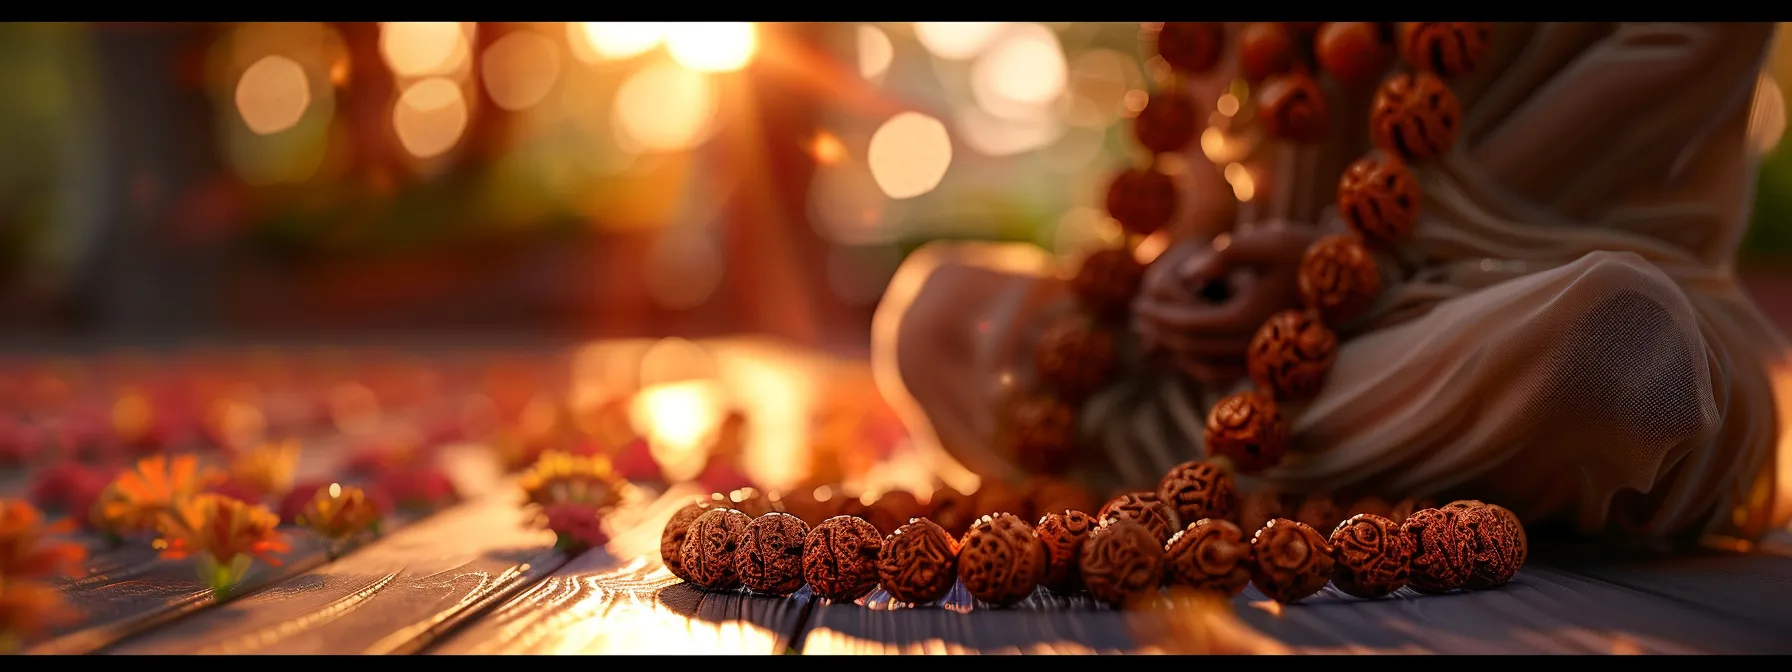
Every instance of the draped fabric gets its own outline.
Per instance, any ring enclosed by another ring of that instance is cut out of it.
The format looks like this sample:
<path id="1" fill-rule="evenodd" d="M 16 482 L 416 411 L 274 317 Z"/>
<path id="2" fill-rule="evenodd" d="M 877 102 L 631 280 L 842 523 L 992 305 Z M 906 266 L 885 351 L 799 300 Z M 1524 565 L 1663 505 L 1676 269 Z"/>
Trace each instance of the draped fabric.
<path id="1" fill-rule="evenodd" d="M 1528 520 L 1666 539 L 1700 532 L 1753 536 L 1786 522 L 1785 497 L 1774 503 L 1782 464 L 1780 402 L 1770 373 L 1786 359 L 1786 341 L 1738 289 L 1730 264 L 1750 215 L 1756 161 L 1749 136 L 1749 111 L 1773 24 L 1684 24 L 1541 23 L 1497 25 L 1493 52 L 1478 73 L 1454 85 L 1467 111 L 1461 138 L 1449 155 L 1418 168 L 1425 196 L 1416 236 L 1384 259 L 1390 286 L 1369 317 L 1340 329 L 1346 340 L 1325 386 L 1313 401 L 1293 408 L 1294 454 L 1261 476 L 1262 483 L 1297 492 L 1344 492 L 1385 496 L 1467 496 L 1501 502 Z M 888 373 L 885 391 L 911 403 L 919 440 L 984 477 L 1016 477 L 1013 460 L 996 448 L 999 410 L 1010 389 L 1031 382 L 1029 341 L 1051 318 L 1074 309 L 1049 259 L 1014 248 L 942 243 L 922 249 L 905 264 L 881 307 L 874 351 Z M 1092 449 L 1080 473 L 1097 488 L 1143 487 L 1176 462 L 1200 456 L 1204 411 L 1230 389 L 1204 388 L 1180 373 L 1133 356 L 1124 378 L 1083 406 L 1081 422 Z M 1340 170 L 1367 149 L 1366 131 L 1341 132 L 1323 146 L 1271 148 L 1246 162 L 1264 185 L 1255 202 L 1237 208 L 1237 225 L 1273 218 L 1336 227 L 1331 203 Z M 1346 94 L 1326 81 L 1339 129 L 1365 128 L 1366 93 Z M 1204 223 L 1183 221 L 1168 257 L 1205 244 Z"/>

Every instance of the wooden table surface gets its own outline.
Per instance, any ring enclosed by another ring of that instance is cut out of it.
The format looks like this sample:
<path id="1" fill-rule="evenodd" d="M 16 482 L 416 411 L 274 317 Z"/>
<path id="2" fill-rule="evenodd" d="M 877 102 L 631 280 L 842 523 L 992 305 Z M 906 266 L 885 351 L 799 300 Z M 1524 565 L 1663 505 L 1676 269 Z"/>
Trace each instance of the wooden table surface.
<path id="1" fill-rule="evenodd" d="M 880 590 L 855 604 L 831 604 L 803 592 L 785 598 L 697 591 L 670 576 L 658 560 L 657 541 L 665 519 L 697 492 L 680 488 L 616 513 L 610 521 L 614 538 L 610 546 L 570 558 L 552 549 L 552 535 L 527 527 L 515 493 L 500 481 L 484 495 L 400 528 L 332 562 L 317 556 L 315 544 L 299 543 L 285 568 L 264 568 L 256 586 L 221 604 L 210 604 L 181 564 L 155 560 L 138 550 L 96 556 L 96 575 L 64 586 L 88 617 L 32 652 L 83 653 L 667 653 L 671 654 L 1014 653 L 1182 652 L 1188 639 L 1163 623 L 1170 612 L 1126 612 L 1098 607 L 1083 596 L 1061 597 L 1042 590 L 1015 608 L 995 609 L 974 603 L 959 588 L 938 606 L 894 607 Z M 1425 597 L 1404 591 L 1392 598 L 1366 602 L 1329 589 L 1301 603 L 1276 609 L 1252 589 L 1234 600 L 1225 640 L 1254 642 L 1248 650 L 1333 653 L 1792 653 L 1792 555 L 1758 552 L 1619 562 L 1534 561 L 1508 586 L 1480 593 Z"/>

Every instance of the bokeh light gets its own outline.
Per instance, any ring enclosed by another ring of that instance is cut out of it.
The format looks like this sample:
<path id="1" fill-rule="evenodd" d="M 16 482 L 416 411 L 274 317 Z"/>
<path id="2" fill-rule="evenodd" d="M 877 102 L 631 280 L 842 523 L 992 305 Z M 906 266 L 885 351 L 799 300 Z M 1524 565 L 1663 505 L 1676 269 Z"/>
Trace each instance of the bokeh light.
<path id="1" fill-rule="evenodd" d="M 826 131 L 822 131 L 817 133 L 813 140 L 809 144 L 808 148 L 810 156 L 820 165 L 827 166 L 836 164 L 848 158 L 848 152 L 843 142 L 835 135 Z"/>
<path id="2" fill-rule="evenodd" d="M 627 58 L 642 54 L 659 46 L 666 38 L 666 24 L 655 22 L 583 22 L 569 25 L 569 40 L 587 48 L 590 56 L 584 60 L 610 60 Z M 587 50 L 574 50 L 583 57 Z"/>
<path id="3" fill-rule="evenodd" d="M 1124 232 L 1115 221 L 1102 210 L 1091 207 L 1077 207 L 1069 210 L 1061 216 L 1053 233 L 1051 245 L 1053 252 L 1062 259 L 1072 262 L 1078 261 L 1084 256 L 1096 250 L 1115 247 L 1125 243 Z"/>
<path id="4" fill-rule="evenodd" d="M 468 124 L 468 105 L 461 88 L 451 80 L 440 76 L 418 81 L 405 88 L 398 100 L 393 113 L 393 123 L 400 142 L 407 152 L 418 158 L 430 158 L 446 153 L 458 143 Z"/>
<path id="5" fill-rule="evenodd" d="M 1063 137 L 1067 127 L 1053 115 L 1031 120 L 1010 120 L 997 117 L 981 109 L 972 108 L 960 111 L 955 118 L 964 143 L 979 154 L 991 157 L 1007 157 L 1047 147 Z"/>
<path id="6" fill-rule="evenodd" d="M 950 60 L 963 60 L 977 56 L 1001 31 L 1005 24 L 995 22 L 917 22 L 913 27 L 917 39 L 928 52 L 939 58 Z"/>
<path id="7" fill-rule="evenodd" d="M 1748 135 L 1753 149 L 1758 156 L 1764 157 L 1773 153 L 1782 141 L 1787 125 L 1786 104 L 1783 91 L 1771 75 L 1764 73 L 1759 78 L 1748 124 Z"/>
<path id="8" fill-rule="evenodd" d="M 1053 31 L 1039 24 L 1018 24 L 1003 32 L 1003 37 L 978 56 L 972 67 L 972 90 L 980 106 L 995 115 L 1007 118 L 1032 118 L 1031 110 L 1045 107 L 1056 101 L 1064 93 L 1068 78 L 1068 67 L 1061 44 Z"/>
<path id="9" fill-rule="evenodd" d="M 481 78 L 488 94 L 496 105 L 508 111 L 520 111 L 536 105 L 548 96 L 559 78 L 561 65 L 558 46 L 542 34 L 529 31 L 518 31 L 504 36 L 486 50 L 481 61 Z"/>
<path id="10" fill-rule="evenodd" d="M 1240 201 L 1250 201 L 1254 196 L 1254 179 L 1247 168 L 1241 163 L 1230 163 L 1225 168 L 1223 174 L 1228 183 L 1232 186 L 1236 198 Z"/>
<path id="11" fill-rule="evenodd" d="M 864 162 L 844 161 L 836 164 L 819 167 L 814 174 L 808 194 L 808 213 L 812 225 L 823 238 L 844 245 L 861 245 L 887 243 L 895 240 L 901 231 L 894 225 L 901 214 L 899 202 L 890 201 Z"/>
<path id="12" fill-rule="evenodd" d="M 687 309 L 703 305 L 718 287 L 722 278 L 724 259 L 719 245 L 708 231 L 684 227 L 665 230 L 648 255 L 646 262 L 646 285 L 649 295 L 661 306 L 673 309 Z"/>
<path id="13" fill-rule="evenodd" d="M 267 135 L 284 131 L 298 124 L 311 104 L 310 84 L 303 67 L 291 58 L 278 55 L 270 55 L 259 59 L 244 71 L 236 86 L 234 98 L 237 109 L 245 125 L 257 135 Z"/>
<path id="14" fill-rule="evenodd" d="M 912 198 L 932 191 L 942 180 L 952 161 L 952 144 L 947 128 L 937 119 L 915 112 L 902 112 L 889 119 L 872 135 L 867 152 L 867 159 L 873 178 L 886 195 L 894 199 Z"/>
<path id="15" fill-rule="evenodd" d="M 713 84 L 706 75 L 667 64 L 657 64 L 636 72 L 618 88 L 614 118 L 618 132 L 627 140 L 648 151 L 674 151 L 692 148 L 706 139 L 712 127 L 718 104 Z"/>
<path id="16" fill-rule="evenodd" d="M 402 77 L 421 77 L 447 73 L 459 68 L 467 50 L 467 27 L 460 22 L 381 22 L 380 48 L 382 56 L 395 74 Z"/>
<path id="17" fill-rule="evenodd" d="M 667 30 L 665 40 L 668 51 L 674 60 L 685 67 L 701 72 L 728 72 L 741 69 L 751 61 L 758 48 L 757 27 L 749 22 L 693 22 L 672 24 Z"/>
<path id="18" fill-rule="evenodd" d="M 858 67 L 862 77 L 870 81 L 879 81 L 888 71 L 894 60 L 894 46 L 888 35 L 880 28 L 870 25 L 862 25 L 858 27 L 857 44 Z"/>

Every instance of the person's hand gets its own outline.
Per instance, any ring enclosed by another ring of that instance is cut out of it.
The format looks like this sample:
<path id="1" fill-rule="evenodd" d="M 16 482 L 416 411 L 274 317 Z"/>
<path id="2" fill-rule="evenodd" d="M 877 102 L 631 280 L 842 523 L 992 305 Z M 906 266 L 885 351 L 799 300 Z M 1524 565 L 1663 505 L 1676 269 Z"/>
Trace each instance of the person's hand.
<path id="1" fill-rule="evenodd" d="M 1243 375 L 1247 345 L 1261 324 L 1275 313 L 1299 304 L 1296 277 L 1304 250 L 1322 234 L 1311 226 L 1269 220 L 1210 241 L 1186 239 L 1166 250 L 1148 269 L 1140 296 L 1134 302 L 1134 319 L 1146 350 L 1166 355 L 1175 365 L 1204 383 L 1226 383 Z"/>

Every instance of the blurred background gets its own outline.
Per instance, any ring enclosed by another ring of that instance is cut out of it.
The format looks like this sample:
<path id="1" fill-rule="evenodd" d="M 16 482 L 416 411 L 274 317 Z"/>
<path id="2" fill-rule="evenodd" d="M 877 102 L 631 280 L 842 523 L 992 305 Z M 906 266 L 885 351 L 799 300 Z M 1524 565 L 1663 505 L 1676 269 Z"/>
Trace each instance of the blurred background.
<path id="1" fill-rule="evenodd" d="M 548 334 L 579 338 L 765 334 L 835 350 L 863 350 L 875 301 L 903 255 L 929 239 L 964 238 L 1028 241 L 1065 253 L 1113 235 L 1099 202 L 1108 171 L 1124 160 L 1123 119 L 1142 104 L 1147 76 L 1133 23 L 771 24 L 517 23 L 9 24 L 0 29 L 0 320 L 8 342 L 87 338 L 298 338 L 349 333 Z M 1787 117 L 1779 82 L 1792 68 L 1782 38 L 1756 101 L 1757 138 L 1768 153 L 1742 267 L 1764 303 L 1792 301 L 1792 285 L 1776 277 L 1792 244 L 1792 160 L 1776 151 Z"/>

